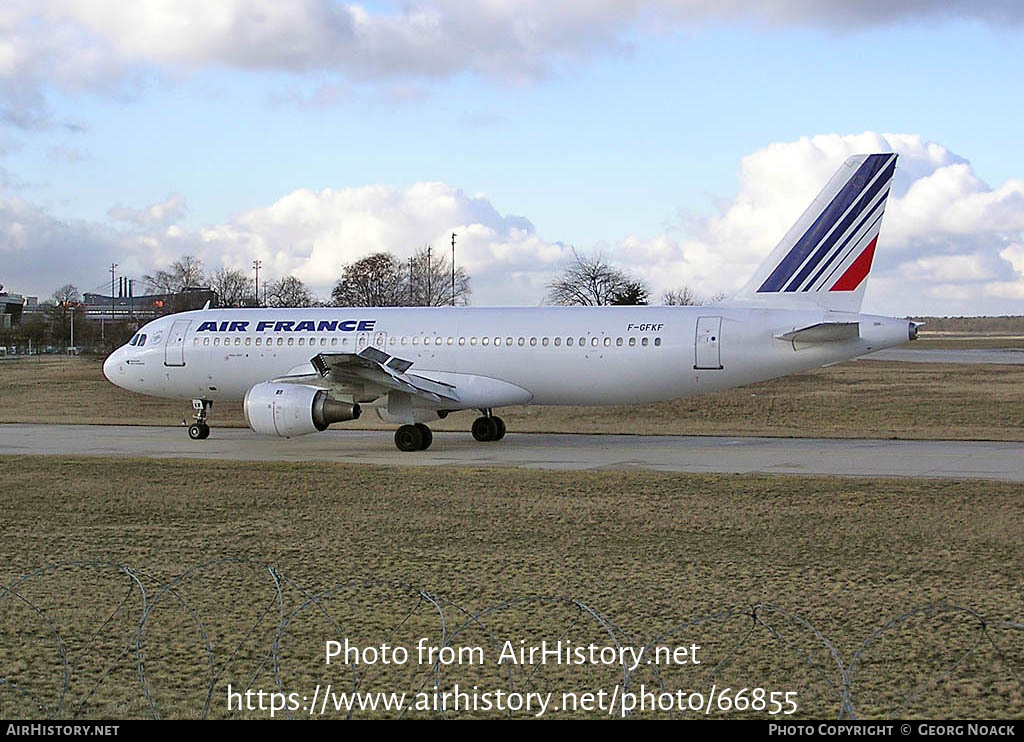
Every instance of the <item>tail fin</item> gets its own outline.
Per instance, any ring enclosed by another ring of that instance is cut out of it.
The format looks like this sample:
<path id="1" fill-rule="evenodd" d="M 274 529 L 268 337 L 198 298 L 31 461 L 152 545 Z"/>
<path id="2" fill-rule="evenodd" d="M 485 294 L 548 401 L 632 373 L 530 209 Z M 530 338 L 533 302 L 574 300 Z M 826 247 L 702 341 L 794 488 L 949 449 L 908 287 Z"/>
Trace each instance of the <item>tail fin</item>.
<path id="1" fill-rule="evenodd" d="M 854 155 L 845 162 L 756 272 L 751 280 L 734 299 L 766 306 L 821 307 L 832 310 L 855 312 L 859 311 L 872 262 L 885 206 L 895 168 L 897 154 Z"/>

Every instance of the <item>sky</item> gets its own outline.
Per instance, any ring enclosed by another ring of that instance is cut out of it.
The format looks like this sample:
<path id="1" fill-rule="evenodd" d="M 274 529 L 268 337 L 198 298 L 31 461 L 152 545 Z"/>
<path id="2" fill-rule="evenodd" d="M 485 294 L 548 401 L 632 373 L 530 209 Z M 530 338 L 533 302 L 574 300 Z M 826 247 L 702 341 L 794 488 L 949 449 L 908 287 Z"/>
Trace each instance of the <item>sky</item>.
<path id="1" fill-rule="evenodd" d="M 449 250 L 451 232 L 457 233 L 457 261 L 471 275 L 473 305 L 538 305 L 552 276 L 578 251 L 596 253 L 645 281 L 653 299 L 684 285 L 707 297 L 739 289 L 845 158 L 857 153 L 895 151 L 900 157 L 863 310 L 894 315 L 1024 314 L 1024 4 L 1008 0 L 562 0 L 415 0 L 353 4 L 331 0 L 133 0 L 6 0 L 0 8 L 0 282 L 7 290 L 46 298 L 61 284 L 109 292 L 110 270 L 137 280 L 188 253 L 200 258 L 211 272 L 223 266 L 246 271 L 262 259 L 261 281 L 293 274 L 326 299 L 344 264 L 384 249 L 403 259 L 427 244 Z"/>

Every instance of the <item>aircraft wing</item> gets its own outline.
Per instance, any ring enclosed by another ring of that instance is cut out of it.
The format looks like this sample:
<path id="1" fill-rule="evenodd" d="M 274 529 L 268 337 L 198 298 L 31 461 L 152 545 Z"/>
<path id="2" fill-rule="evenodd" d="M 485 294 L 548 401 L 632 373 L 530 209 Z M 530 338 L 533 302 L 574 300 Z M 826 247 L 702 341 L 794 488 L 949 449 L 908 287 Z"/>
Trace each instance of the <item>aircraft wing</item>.
<path id="1" fill-rule="evenodd" d="M 317 375 L 342 391 L 359 395 L 365 394 L 370 396 L 368 389 L 405 392 L 415 397 L 439 404 L 460 403 L 460 398 L 454 386 L 409 372 L 413 362 L 389 354 L 375 347 L 368 347 L 357 353 L 321 353 L 312 358 L 310 362 Z M 283 377 L 277 381 L 302 383 L 310 378 L 308 373 Z"/>
<path id="2" fill-rule="evenodd" d="M 823 322 L 776 334 L 775 337 L 782 340 L 805 343 L 819 343 L 832 342 L 856 339 L 860 336 L 859 322 Z"/>

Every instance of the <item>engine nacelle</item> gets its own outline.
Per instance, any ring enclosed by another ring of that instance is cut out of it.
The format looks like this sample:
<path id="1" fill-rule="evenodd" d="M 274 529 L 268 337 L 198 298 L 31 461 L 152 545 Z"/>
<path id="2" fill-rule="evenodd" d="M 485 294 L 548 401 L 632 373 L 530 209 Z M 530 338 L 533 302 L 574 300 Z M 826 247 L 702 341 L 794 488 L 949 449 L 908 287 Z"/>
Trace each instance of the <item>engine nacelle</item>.
<path id="1" fill-rule="evenodd" d="M 294 384 L 268 383 L 255 384 L 246 394 L 242 406 L 248 426 L 257 433 L 287 437 L 303 435 L 325 430 L 332 423 L 358 419 L 361 411 L 359 405 L 337 401 L 329 397 L 327 390 L 312 386 Z"/>

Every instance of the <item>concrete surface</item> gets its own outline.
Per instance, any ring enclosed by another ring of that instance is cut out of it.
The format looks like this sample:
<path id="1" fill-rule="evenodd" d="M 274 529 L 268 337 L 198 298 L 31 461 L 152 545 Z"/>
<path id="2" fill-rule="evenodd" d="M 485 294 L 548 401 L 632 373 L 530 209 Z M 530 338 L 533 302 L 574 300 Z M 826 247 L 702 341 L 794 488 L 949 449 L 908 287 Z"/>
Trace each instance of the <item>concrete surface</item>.
<path id="1" fill-rule="evenodd" d="M 467 433 L 436 433 L 430 450 L 410 454 L 397 451 L 390 432 L 334 430 L 288 440 L 259 436 L 246 429 L 214 429 L 207 441 L 190 441 L 184 428 L 168 427 L 0 424 L 0 454 L 98 455 L 155 458 L 196 458 L 273 461 L 324 461 L 388 465 L 498 467 L 569 470 L 648 470 L 686 472 L 815 474 L 853 476 L 939 477 L 1024 481 L 1024 444 L 1013 442 L 916 441 L 723 437 L 523 434 L 511 433 L 499 443 L 478 443 Z"/>
<path id="2" fill-rule="evenodd" d="M 986 364 L 1004 364 L 1019 365 L 1024 364 L 1024 349 L 1007 348 L 989 349 L 927 349 L 897 348 L 879 351 L 862 357 L 867 360 L 893 361 L 929 363 Z"/>

